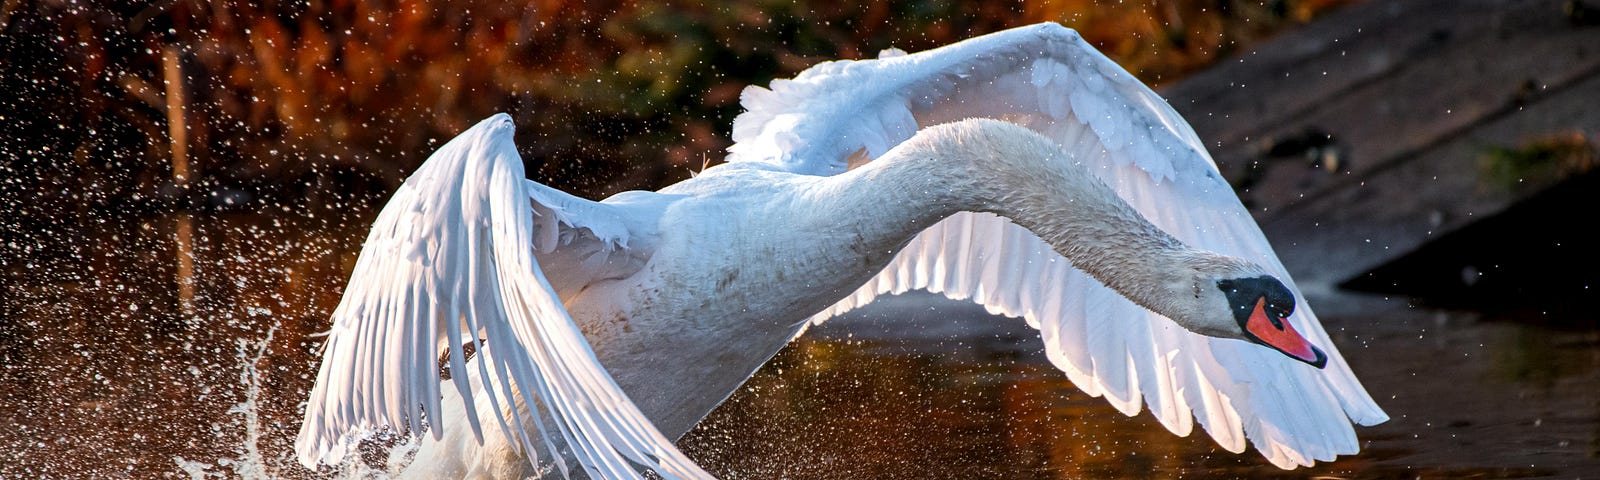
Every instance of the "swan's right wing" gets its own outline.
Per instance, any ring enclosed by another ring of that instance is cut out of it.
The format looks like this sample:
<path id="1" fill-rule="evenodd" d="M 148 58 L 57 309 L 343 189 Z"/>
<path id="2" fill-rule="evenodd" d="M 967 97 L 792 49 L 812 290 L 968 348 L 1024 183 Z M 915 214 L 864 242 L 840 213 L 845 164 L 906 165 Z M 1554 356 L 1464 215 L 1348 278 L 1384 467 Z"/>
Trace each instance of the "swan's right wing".
<path id="1" fill-rule="evenodd" d="M 1193 247 L 1254 261 L 1298 291 L 1255 222 L 1225 183 L 1190 126 L 1162 99 L 1071 31 L 1050 23 L 992 34 L 925 52 L 817 65 L 791 80 L 774 80 L 771 89 L 749 88 L 742 99 L 749 111 L 736 119 L 731 159 L 753 167 L 829 176 L 883 154 L 924 127 L 971 117 L 997 118 L 1026 126 L 1055 141 L 1153 224 Z M 1132 416 L 1145 404 L 1162 424 L 1178 435 L 1188 435 L 1196 419 L 1224 448 L 1241 452 L 1250 440 L 1272 463 L 1287 469 L 1359 450 L 1350 421 L 1371 425 L 1387 418 L 1359 384 L 1308 306 L 1298 309 L 1289 321 L 1331 356 L 1325 370 L 1316 370 L 1258 346 L 1194 334 L 1131 302 L 1078 269 L 1028 231 L 994 214 L 960 213 L 921 232 L 877 277 L 814 319 L 818 321 L 867 303 L 878 295 L 922 289 L 983 304 L 992 312 L 1023 318 L 1040 330 L 1050 359 L 1078 386 Z"/>
<path id="2" fill-rule="evenodd" d="M 465 372 L 463 344 L 482 338 L 478 375 L 488 387 L 474 392 L 464 374 L 452 377 L 466 404 L 467 422 L 480 443 L 484 439 L 473 396 L 484 395 L 494 404 L 499 429 L 530 458 L 536 451 L 528 433 L 531 426 L 551 446 L 548 430 L 534 414 L 536 425 L 523 425 L 521 415 L 503 415 L 518 396 L 531 408 L 545 407 L 573 455 L 594 478 L 644 478 L 635 468 L 643 466 L 667 478 L 711 478 L 676 449 L 632 403 L 604 370 L 537 263 L 535 245 L 546 252 L 574 240 L 570 231 L 564 240 L 557 225 L 581 225 L 593 242 L 579 242 L 581 249 L 625 241 L 622 218 L 607 205 L 586 202 L 525 181 L 522 163 L 512 142 L 512 120 L 504 114 L 491 117 L 444 145 L 410 177 L 380 213 L 364 246 L 338 308 L 296 445 L 300 461 L 308 466 L 337 462 L 359 436 L 376 429 L 419 432 L 427 421 L 436 438 L 446 426 L 441 419 L 439 353 L 448 348 L 452 371 Z M 565 461 L 553 462 L 566 474 Z"/>

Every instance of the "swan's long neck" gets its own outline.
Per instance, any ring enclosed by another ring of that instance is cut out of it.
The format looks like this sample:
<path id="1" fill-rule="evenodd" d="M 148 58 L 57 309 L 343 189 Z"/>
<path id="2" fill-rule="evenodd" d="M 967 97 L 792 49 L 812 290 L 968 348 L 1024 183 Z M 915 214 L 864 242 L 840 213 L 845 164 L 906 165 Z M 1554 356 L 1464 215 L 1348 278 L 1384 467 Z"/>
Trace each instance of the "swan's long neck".
<path id="1" fill-rule="evenodd" d="M 990 212 L 1005 217 L 1034 233 L 1079 268 L 1135 302 L 1172 318 L 1189 307 L 1174 297 L 1174 293 L 1193 286 L 1188 270 L 1200 258 L 1216 256 L 1191 249 L 1150 223 L 1061 148 L 1037 133 L 1013 124 L 990 120 L 966 120 L 925 130 L 868 165 L 837 177 L 825 195 L 865 205 L 835 207 L 869 211 L 854 228 L 882 240 L 875 250 L 897 250 L 926 227 L 960 211 Z"/>

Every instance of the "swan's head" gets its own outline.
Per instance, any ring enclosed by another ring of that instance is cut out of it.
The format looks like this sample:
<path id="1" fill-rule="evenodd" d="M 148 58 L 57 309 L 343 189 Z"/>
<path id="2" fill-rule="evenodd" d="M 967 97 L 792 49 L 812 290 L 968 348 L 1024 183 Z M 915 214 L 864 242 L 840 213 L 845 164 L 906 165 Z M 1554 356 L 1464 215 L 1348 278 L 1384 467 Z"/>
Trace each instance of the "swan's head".
<path id="1" fill-rule="evenodd" d="M 1227 298 L 1232 320 L 1243 339 L 1274 349 L 1290 357 L 1322 369 L 1328 360 L 1326 354 L 1308 341 L 1286 320 L 1293 312 L 1296 301 L 1291 291 L 1277 279 L 1267 274 L 1253 277 L 1223 279 L 1216 281 L 1216 288 Z"/>
<path id="2" fill-rule="evenodd" d="M 1260 267 L 1237 261 L 1204 262 L 1192 271 L 1193 276 L 1184 283 L 1185 293 L 1192 293 L 1195 302 L 1172 319 L 1191 331 L 1214 337 L 1240 339 L 1276 350 L 1289 357 L 1322 369 L 1328 360 L 1326 354 L 1307 340 L 1286 320 L 1295 310 L 1296 299 L 1292 291 L 1276 278 L 1263 272 Z"/>

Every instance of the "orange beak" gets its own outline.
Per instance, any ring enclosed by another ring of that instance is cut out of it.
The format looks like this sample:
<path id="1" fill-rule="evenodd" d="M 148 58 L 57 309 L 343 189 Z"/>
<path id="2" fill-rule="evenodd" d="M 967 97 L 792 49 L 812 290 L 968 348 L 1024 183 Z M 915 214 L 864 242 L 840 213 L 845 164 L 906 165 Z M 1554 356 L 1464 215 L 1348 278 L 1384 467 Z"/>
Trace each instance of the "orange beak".
<path id="1" fill-rule="evenodd" d="M 1294 329 L 1290 323 L 1279 318 L 1275 318 L 1265 310 L 1266 300 L 1263 296 L 1257 303 L 1245 326 L 1247 332 L 1262 343 L 1298 360 L 1319 368 L 1325 367 L 1327 357 L 1323 352 L 1312 345 Z"/>

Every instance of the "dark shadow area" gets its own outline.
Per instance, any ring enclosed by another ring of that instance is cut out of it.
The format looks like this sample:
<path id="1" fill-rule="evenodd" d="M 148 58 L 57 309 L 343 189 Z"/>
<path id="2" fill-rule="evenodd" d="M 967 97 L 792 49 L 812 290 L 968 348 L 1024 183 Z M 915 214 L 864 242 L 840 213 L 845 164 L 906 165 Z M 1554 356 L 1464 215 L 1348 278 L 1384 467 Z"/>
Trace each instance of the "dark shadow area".
<path id="1" fill-rule="evenodd" d="M 1600 232 L 1596 229 L 1593 207 L 1600 204 L 1600 171 L 1591 171 L 1574 177 L 1518 203 L 1497 214 L 1444 235 L 1414 251 L 1340 284 L 1342 288 L 1366 292 L 1406 295 L 1431 305 L 1452 308 L 1534 312 L 1543 315 L 1594 322 L 1594 307 L 1600 304 L 1600 282 L 1596 282 L 1596 272 L 1600 270 Z"/>

